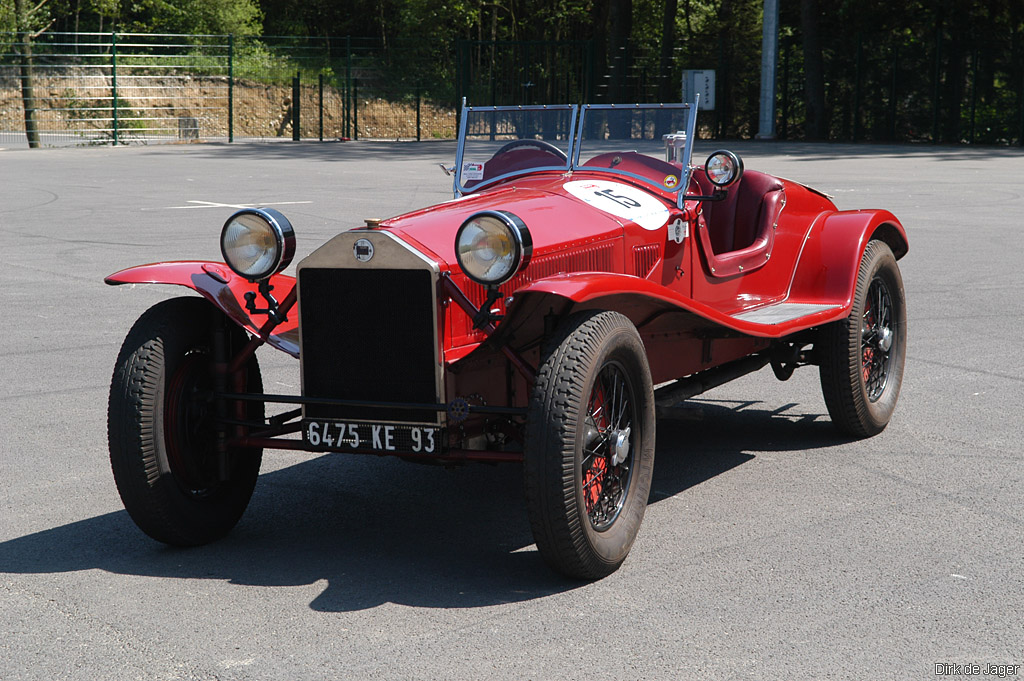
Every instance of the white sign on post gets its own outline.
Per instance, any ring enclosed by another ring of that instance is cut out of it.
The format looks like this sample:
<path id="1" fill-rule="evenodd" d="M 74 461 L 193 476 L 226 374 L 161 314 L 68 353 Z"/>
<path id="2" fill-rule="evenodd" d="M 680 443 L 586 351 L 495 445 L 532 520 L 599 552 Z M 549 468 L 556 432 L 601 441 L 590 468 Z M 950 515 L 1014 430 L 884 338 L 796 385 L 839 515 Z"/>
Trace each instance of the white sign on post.
<path id="1" fill-rule="evenodd" d="M 699 110 L 715 110 L 715 70 L 684 70 L 682 80 L 682 102 L 693 103 L 695 93 L 700 95 Z"/>

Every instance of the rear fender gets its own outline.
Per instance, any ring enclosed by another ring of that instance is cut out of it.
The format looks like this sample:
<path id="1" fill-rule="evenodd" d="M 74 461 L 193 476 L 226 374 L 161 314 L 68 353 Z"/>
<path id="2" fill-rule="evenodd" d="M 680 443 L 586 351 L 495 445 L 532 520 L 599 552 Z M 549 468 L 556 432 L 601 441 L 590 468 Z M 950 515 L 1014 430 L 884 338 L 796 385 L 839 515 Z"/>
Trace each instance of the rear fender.
<path id="1" fill-rule="evenodd" d="M 861 259 L 869 240 L 878 239 L 887 243 L 898 260 L 908 253 L 908 241 L 904 227 L 890 212 L 881 210 L 845 211 L 833 213 L 816 222 L 808 234 L 791 284 L 789 301 L 841 305 L 847 313 L 852 305 Z"/>
<path id="2" fill-rule="evenodd" d="M 126 269 L 110 275 L 103 280 L 110 285 L 135 284 L 166 284 L 187 287 L 197 292 L 226 314 L 228 318 L 255 336 L 259 336 L 259 330 L 266 320 L 263 315 L 257 315 L 255 320 L 245 308 L 245 293 L 250 292 L 258 293 L 258 286 L 237 275 L 225 264 L 205 261 L 181 261 L 142 265 Z M 265 340 L 270 345 L 294 357 L 299 357 L 297 312 L 293 308 L 285 321 L 278 325 Z M 279 274 L 271 277 L 272 295 L 279 301 L 283 301 L 295 286 L 295 277 Z M 266 303 L 259 296 L 255 302 L 262 308 Z"/>

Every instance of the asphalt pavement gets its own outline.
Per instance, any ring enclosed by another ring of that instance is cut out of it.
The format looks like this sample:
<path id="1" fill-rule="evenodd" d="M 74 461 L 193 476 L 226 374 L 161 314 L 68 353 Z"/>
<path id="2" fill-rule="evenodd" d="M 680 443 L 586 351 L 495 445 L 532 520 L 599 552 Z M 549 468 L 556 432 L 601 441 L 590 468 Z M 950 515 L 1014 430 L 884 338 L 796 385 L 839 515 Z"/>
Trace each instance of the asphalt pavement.
<path id="1" fill-rule="evenodd" d="M 121 505 L 110 473 L 106 444 L 106 395 L 118 347 L 131 324 L 151 304 L 185 291 L 157 286 L 107 287 L 102 277 L 130 265 L 172 259 L 219 259 L 218 231 L 237 205 L 269 205 L 289 215 L 298 235 L 297 261 L 339 230 L 451 198 L 451 183 L 435 164 L 453 159 L 453 142 L 197 145 L 0 151 L 0 680 L 467 679 L 896 679 L 1024 677 L 1024 342 L 1024 228 L 1024 157 L 1019 149 L 777 143 L 698 144 L 698 156 L 728 145 L 751 167 L 807 183 L 833 195 L 840 208 L 888 208 L 904 221 L 912 245 L 901 265 L 908 297 L 910 342 L 902 396 L 889 429 L 866 441 L 844 441 L 830 425 L 814 368 L 801 369 L 786 383 L 765 370 L 690 400 L 687 419 L 659 423 L 653 493 L 639 539 L 621 570 L 594 584 L 567 581 L 548 572 L 531 541 L 518 466 L 426 467 L 386 458 L 269 452 L 251 504 L 234 533 L 216 544 L 189 550 L 169 549 L 138 532 Z M 298 363 L 266 349 L 260 355 L 268 391 L 298 392 Z"/>

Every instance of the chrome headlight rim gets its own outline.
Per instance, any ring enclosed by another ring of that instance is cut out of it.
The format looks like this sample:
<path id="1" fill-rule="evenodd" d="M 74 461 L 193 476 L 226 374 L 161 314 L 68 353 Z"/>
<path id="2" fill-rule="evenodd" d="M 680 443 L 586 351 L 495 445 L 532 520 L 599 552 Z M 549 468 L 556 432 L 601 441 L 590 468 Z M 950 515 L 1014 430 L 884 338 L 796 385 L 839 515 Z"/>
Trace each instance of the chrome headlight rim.
<path id="1" fill-rule="evenodd" d="M 456 259 L 461 270 L 469 279 L 483 286 L 490 288 L 500 286 L 510 280 L 527 266 L 532 256 L 533 246 L 532 237 L 528 228 L 523 220 L 513 213 L 501 210 L 488 210 L 477 212 L 467 218 L 460 226 L 455 237 L 455 251 Z M 465 230 L 474 222 L 485 218 L 490 218 L 499 222 L 507 231 L 514 248 L 512 264 L 507 271 L 492 279 L 487 279 L 476 275 L 471 268 L 467 268 L 460 248 L 460 244 Z"/>
<path id="2" fill-rule="evenodd" d="M 220 244 L 221 252 L 225 262 L 235 274 L 252 282 L 265 280 L 286 269 L 294 257 L 296 240 L 294 230 L 289 220 L 279 211 L 269 208 L 245 208 L 235 212 L 224 224 L 221 233 Z M 226 242 L 228 231 L 242 216 L 255 216 L 266 228 L 273 241 L 273 249 L 270 257 L 266 259 L 266 264 L 255 271 L 252 267 L 265 259 L 261 255 L 250 268 L 242 268 L 229 254 L 230 250 Z"/>

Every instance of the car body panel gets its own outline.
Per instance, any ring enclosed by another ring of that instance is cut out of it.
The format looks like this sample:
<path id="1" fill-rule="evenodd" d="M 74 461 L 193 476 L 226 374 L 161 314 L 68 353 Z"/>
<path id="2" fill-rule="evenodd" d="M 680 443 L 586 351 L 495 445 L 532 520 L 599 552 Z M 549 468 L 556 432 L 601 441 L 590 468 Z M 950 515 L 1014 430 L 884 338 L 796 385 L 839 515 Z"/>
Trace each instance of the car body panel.
<path id="1" fill-rule="evenodd" d="M 689 165 L 689 141 L 683 158 L 667 153 L 665 160 L 635 151 L 608 151 L 608 140 L 601 140 L 581 164 L 577 145 L 565 168 L 528 168 L 469 187 L 456 181 L 454 199 L 338 234 L 298 264 L 297 279 L 277 273 L 269 282 L 278 301 L 299 299 L 299 305 L 273 330 L 259 324 L 245 297 L 255 296 L 256 307 L 268 307 L 258 287 L 221 263 L 194 261 L 145 265 L 112 274 L 107 283 L 163 283 L 188 287 L 205 297 L 248 332 L 303 361 L 303 396 L 311 361 L 333 365 L 338 349 L 330 339 L 348 335 L 368 318 L 392 313 L 398 326 L 417 311 L 405 298 L 433 307 L 418 328 L 436 334 L 428 352 L 431 368 L 420 377 L 425 389 L 417 404 L 477 397 L 487 404 L 524 409 L 545 342 L 561 319 L 578 310 L 616 311 L 630 320 L 642 337 L 655 383 L 690 376 L 779 345 L 806 344 L 807 332 L 849 316 L 861 257 L 871 238 L 883 238 L 899 259 L 908 251 L 905 229 L 890 212 L 878 210 L 840 211 L 826 195 L 796 182 L 753 171 L 724 191 L 710 185 L 700 166 Z M 533 248 L 522 269 L 491 292 L 462 273 L 455 251 L 455 234 L 463 223 L 481 211 L 513 213 L 528 229 Z M 315 361 L 301 352 L 302 272 L 307 268 L 337 272 L 332 293 L 321 292 L 313 304 L 328 332 L 318 334 Z M 430 278 L 382 293 L 383 285 L 366 287 L 367 307 L 348 294 L 345 282 L 368 281 L 369 270 L 390 271 L 397 278 L 418 269 Z M 345 401 L 389 402 L 366 375 L 367 398 L 340 388 Z M 747 243 L 720 230 L 724 223 L 738 233 L 740 224 L 756 229 Z M 335 309 L 342 298 L 363 311 L 350 320 Z M 318 385 L 318 399 L 332 399 L 330 386 Z M 364 260 L 355 251 L 364 240 L 372 255 Z M 425 334 L 417 345 L 406 346 L 405 355 L 427 346 Z M 378 366 L 389 361 L 387 351 L 373 352 Z M 361 347 L 343 344 L 357 363 Z M 419 420 L 443 425 L 444 415 Z M 368 341 L 387 349 L 387 337 Z M 392 327 L 376 326 L 385 337 Z"/>
<path id="2" fill-rule="evenodd" d="M 262 324 L 257 322 L 245 308 L 245 293 L 257 293 L 258 285 L 236 275 L 225 263 L 203 261 L 176 261 L 142 265 L 125 269 L 110 275 L 103 280 L 109 285 L 138 284 L 162 284 L 182 286 L 196 291 L 225 313 L 230 319 L 253 335 L 260 336 Z M 299 358 L 298 320 L 296 315 L 292 315 L 278 326 L 264 340 L 270 345 L 294 357 Z M 295 288 L 295 278 L 278 273 L 270 279 L 273 295 L 283 301 Z"/>
<path id="3" fill-rule="evenodd" d="M 514 182 L 479 194 L 472 194 L 426 209 L 384 220 L 379 227 L 393 232 L 451 267 L 457 268 L 454 249 L 453 230 L 475 213 L 499 207 L 518 216 L 528 225 L 533 241 L 533 255 L 540 258 L 550 253 L 582 247 L 592 243 L 621 238 L 624 222 L 579 200 L 562 188 L 573 178 L 560 173 L 546 173 L 539 177 L 521 178 Z"/>
<path id="4" fill-rule="evenodd" d="M 726 277 L 712 275 L 707 258 L 707 241 L 690 238 L 680 245 L 667 240 L 665 227 L 648 237 L 651 244 L 666 244 L 664 255 L 646 276 L 623 272 L 587 272 L 561 273 L 528 283 L 514 290 L 514 304 L 503 322 L 507 334 L 519 324 L 529 297 L 550 295 L 567 299 L 578 305 L 620 299 L 621 312 L 634 319 L 628 308 L 644 298 L 691 312 L 715 324 L 752 336 L 777 338 L 848 315 L 861 254 L 868 240 L 884 225 L 895 252 L 899 258 L 907 252 L 905 229 L 889 211 L 837 211 L 827 199 L 787 182 L 788 201 L 779 215 L 768 262 L 757 270 Z M 763 316 L 771 321 L 759 322 L 755 310 L 794 304 L 806 305 L 807 315 Z M 670 266 L 674 262 L 694 273 L 691 290 L 679 280 L 678 271 Z M 699 230 L 707 229 L 699 217 L 689 224 Z M 692 213 L 680 213 L 685 220 Z"/>

